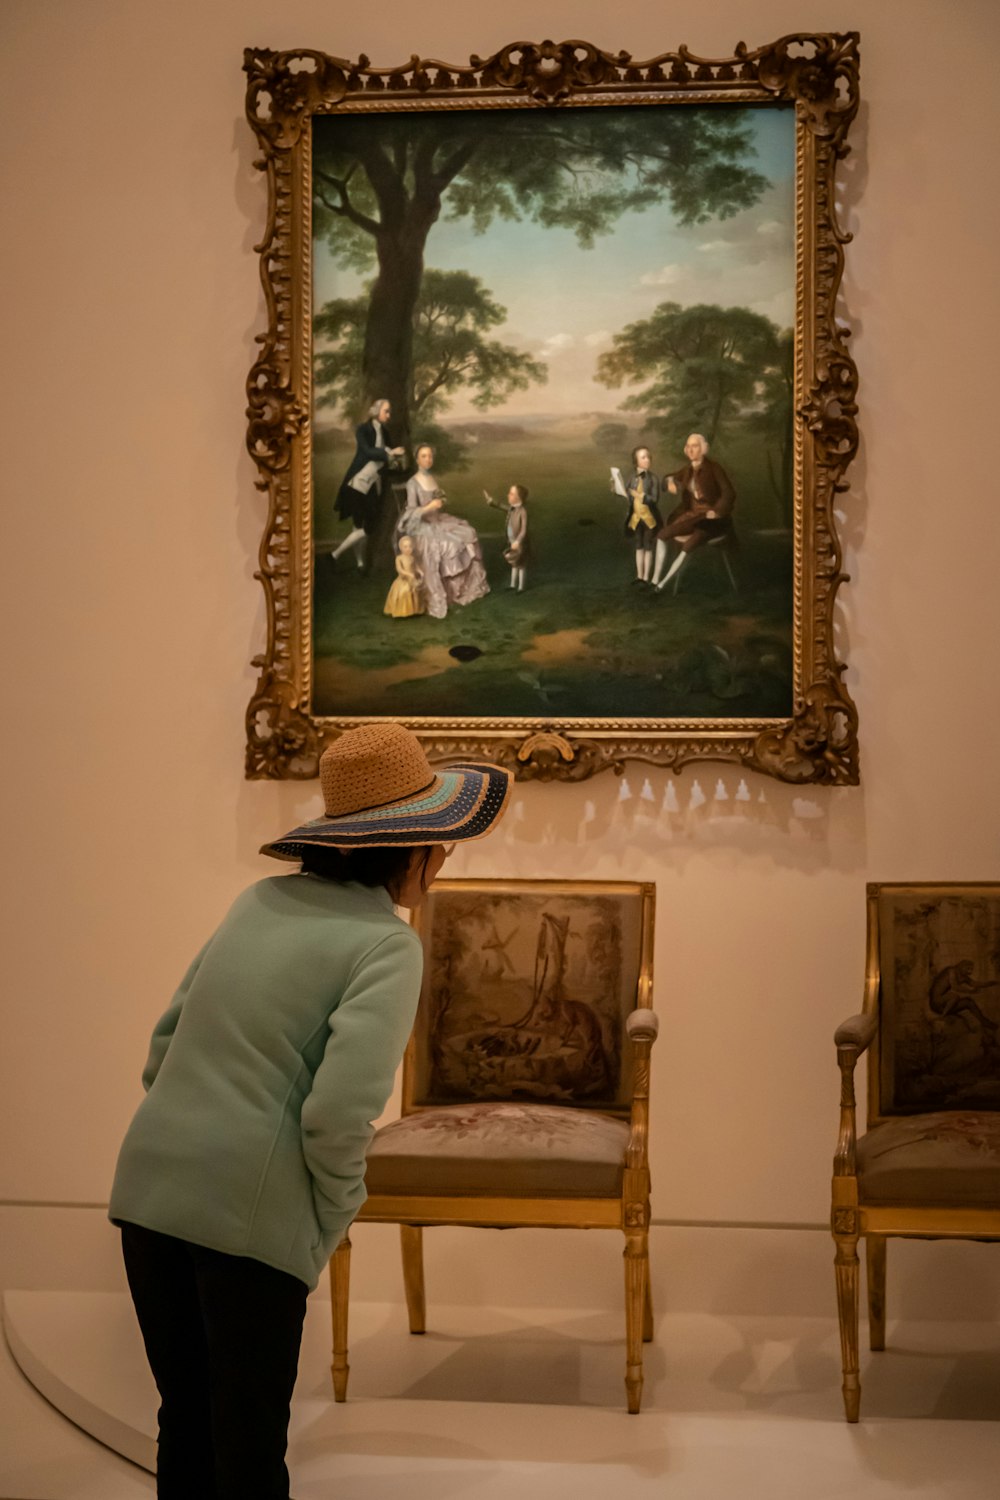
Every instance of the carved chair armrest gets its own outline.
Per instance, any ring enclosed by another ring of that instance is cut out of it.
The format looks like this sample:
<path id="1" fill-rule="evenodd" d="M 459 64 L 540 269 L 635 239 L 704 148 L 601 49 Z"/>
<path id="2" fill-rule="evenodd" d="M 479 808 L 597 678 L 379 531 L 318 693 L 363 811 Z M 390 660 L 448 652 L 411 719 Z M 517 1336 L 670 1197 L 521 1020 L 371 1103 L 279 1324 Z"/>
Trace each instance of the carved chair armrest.
<path id="1" fill-rule="evenodd" d="M 877 1031 L 877 1012 L 873 1009 L 866 1011 L 848 1018 L 838 1027 L 834 1037 L 841 1078 L 841 1103 L 839 1132 L 833 1167 L 834 1177 L 852 1177 L 856 1175 L 856 1155 L 857 1135 L 854 1072 L 859 1057 L 870 1045 Z"/>
<path id="2" fill-rule="evenodd" d="M 650 1045 L 657 1038 L 659 1027 L 659 1018 L 652 1009 L 640 1008 L 631 1012 L 626 1018 L 626 1030 L 629 1037 L 633 1042 L 649 1037 Z"/>
<path id="3" fill-rule="evenodd" d="M 626 1021 L 626 1030 L 632 1046 L 634 1066 L 634 1083 L 631 1107 L 630 1134 L 626 1157 L 626 1167 L 646 1171 L 648 1159 L 648 1141 L 650 1053 L 659 1031 L 659 1019 L 653 1010 L 640 1008 L 629 1014 Z"/>
<path id="4" fill-rule="evenodd" d="M 855 1051 L 855 1059 L 868 1048 L 875 1035 L 877 1028 L 877 1018 L 875 1014 L 864 1012 L 850 1017 L 838 1026 L 834 1039 L 837 1048 L 848 1047 Z"/>

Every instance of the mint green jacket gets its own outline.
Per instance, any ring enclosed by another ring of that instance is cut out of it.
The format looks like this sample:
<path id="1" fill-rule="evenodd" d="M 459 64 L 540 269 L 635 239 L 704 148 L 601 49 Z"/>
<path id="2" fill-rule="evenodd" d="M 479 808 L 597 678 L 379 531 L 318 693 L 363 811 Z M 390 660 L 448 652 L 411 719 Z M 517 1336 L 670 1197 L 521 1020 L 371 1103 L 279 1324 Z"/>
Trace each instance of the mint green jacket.
<path id="1" fill-rule="evenodd" d="M 143 1077 L 146 1094 L 126 1134 L 117 1166 L 108 1215 L 234 1255 L 251 1257 L 294 1275 L 311 1287 L 365 1200 L 365 1157 L 375 1120 L 384 1108 L 414 1020 L 422 976 L 422 947 L 414 932 L 394 914 L 387 891 L 295 874 L 263 879 L 243 893 L 193 963 L 166 1013 L 155 1028 Z"/>

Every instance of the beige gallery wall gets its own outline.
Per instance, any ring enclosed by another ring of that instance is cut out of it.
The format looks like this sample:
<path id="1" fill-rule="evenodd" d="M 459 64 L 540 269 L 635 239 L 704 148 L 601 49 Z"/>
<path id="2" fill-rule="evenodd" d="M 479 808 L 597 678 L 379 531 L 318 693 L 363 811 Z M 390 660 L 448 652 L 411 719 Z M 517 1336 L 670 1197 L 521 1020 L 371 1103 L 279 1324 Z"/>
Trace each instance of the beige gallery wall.
<path id="1" fill-rule="evenodd" d="M 576 786 L 520 787 L 502 833 L 456 857 L 454 873 L 644 878 L 658 883 L 656 1004 L 664 1021 L 654 1067 L 655 1214 L 660 1220 L 800 1224 L 823 1220 L 838 1095 L 830 1033 L 859 1000 L 866 878 L 999 878 L 997 645 L 1000 553 L 994 479 L 998 198 L 989 188 L 1000 120 L 992 71 L 1000 12 L 989 0 L 941 7 L 928 0 L 763 0 L 757 3 L 636 0 L 616 12 L 595 0 L 509 0 L 504 8 L 391 0 L 372 8 L 238 0 L 6 0 L 0 11 L 4 55 L 3 266 L 5 720 L 3 1153 L 0 1200 L 100 1204 L 137 1091 L 147 1032 L 195 948 L 242 885 L 268 872 L 257 845 L 311 811 L 314 788 L 242 780 L 243 715 L 263 634 L 259 587 L 251 581 L 264 509 L 244 447 L 243 384 L 263 312 L 254 253 L 266 202 L 242 108 L 242 47 L 306 45 L 392 63 L 417 52 L 457 60 L 519 38 L 580 37 L 643 56 L 683 42 L 712 55 L 802 28 L 862 29 L 864 98 L 846 190 L 852 245 L 844 297 L 862 377 L 864 445 L 844 507 L 851 579 L 840 621 L 862 720 L 863 786 L 806 794 L 726 770 L 673 777 L 640 771 Z"/>

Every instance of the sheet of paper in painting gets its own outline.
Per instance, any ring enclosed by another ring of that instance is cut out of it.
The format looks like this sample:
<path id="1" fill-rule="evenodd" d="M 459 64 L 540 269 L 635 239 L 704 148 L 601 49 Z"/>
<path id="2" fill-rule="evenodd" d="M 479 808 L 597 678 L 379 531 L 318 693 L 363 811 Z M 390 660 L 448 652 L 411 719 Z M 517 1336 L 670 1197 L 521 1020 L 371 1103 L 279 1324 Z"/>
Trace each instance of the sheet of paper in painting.
<path id="1" fill-rule="evenodd" d="M 367 494 L 375 483 L 382 467 L 381 462 L 369 461 L 348 481 L 350 486 L 362 494 Z"/>
<path id="2" fill-rule="evenodd" d="M 615 493 L 623 498 L 627 498 L 627 491 L 622 476 L 621 471 L 615 467 L 611 467 L 610 473 Z"/>

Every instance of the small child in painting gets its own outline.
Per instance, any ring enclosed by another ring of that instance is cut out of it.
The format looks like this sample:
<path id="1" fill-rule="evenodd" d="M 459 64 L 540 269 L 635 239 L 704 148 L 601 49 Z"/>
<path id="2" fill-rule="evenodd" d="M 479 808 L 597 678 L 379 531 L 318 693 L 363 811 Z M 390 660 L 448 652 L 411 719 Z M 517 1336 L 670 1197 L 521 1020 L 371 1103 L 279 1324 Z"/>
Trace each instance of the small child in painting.
<path id="1" fill-rule="evenodd" d="M 513 484 L 509 489 L 506 503 L 495 501 L 487 491 L 483 492 L 488 505 L 505 511 L 507 517 L 506 530 L 508 545 L 503 555 L 511 570 L 509 589 L 523 592 L 526 584 L 526 565 L 529 559 L 528 517 L 526 505 L 529 493 L 525 485 Z"/>
<path id="2" fill-rule="evenodd" d="M 659 507 L 661 490 L 659 478 L 652 472 L 652 454 L 647 446 L 638 446 L 632 453 L 633 472 L 626 486 L 629 506 L 625 519 L 625 536 L 634 544 L 636 575 L 632 583 L 647 584 L 652 582 L 655 542 L 663 521 Z"/>
<path id="3" fill-rule="evenodd" d="M 389 590 L 384 607 L 384 614 L 396 618 L 408 618 L 425 613 L 423 594 L 423 572 L 418 564 L 412 537 L 404 535 L 399 538 L 399 550 L 395 559 L 396 577 Z"/>

